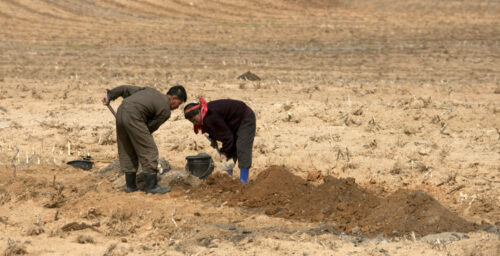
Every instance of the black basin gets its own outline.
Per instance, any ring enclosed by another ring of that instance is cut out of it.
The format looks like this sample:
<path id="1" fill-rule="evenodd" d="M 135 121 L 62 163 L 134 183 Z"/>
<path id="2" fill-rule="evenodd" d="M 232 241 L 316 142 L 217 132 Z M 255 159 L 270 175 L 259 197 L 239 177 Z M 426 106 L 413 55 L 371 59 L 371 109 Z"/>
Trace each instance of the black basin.
<path id="1" fill-rule="evenodd" d="M 186 157 L 187 162 L 185 167 L 186 171 L 190 173 L 190 174 L 199 178 L 199 179 L 203 179 L 207 177 L 211 174 L 214 169 L 214 164 L 213 160 L 210 155 L 209 155 L 205 153 L 199 153 L 201 154 Z"/>
<path id="2" fill-rule="evenodd" d="M 94 163 L 92 161 L 88 160 L 75 160 L 67 162 L 67 164 L 72 166 L 76 168 L 85 169 L 83 170 L 88 170 L 92 169 Z"/>

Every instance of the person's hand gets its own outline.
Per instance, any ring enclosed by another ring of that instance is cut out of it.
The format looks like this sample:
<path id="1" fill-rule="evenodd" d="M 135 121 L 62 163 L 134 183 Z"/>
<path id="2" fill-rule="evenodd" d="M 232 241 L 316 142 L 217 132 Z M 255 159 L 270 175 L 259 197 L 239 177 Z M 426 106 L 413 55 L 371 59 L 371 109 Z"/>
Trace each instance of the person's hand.
<path id="1" fill-rule="evenodd" d="M 220 154 L 220 158 L 222 162 L 226 162 L 227 160 L 227 156 L 223 154 Z"/>
<path id="2" fill-rule="evenodd" d="M 222 160 L 221 162 L 217 163 L 216 164 L 218 168 L 225 171 L 229 171 L 233 169 L 235 165 L 235 162 L 231 159 L 229 160 Z"/>
<path id="3" fill-rule="evenodd" d="M 216 140 L 212 138 L 209 138 L 210 142 L 210 146 L 215 149 L 218 149 L 218 145 Z"/>
<path id="4" fill-rule="evenodd" d="M 102 101 L 103 105 L 109 105 L 110 101 L 107 95 L 104 97 L 103 97 Z"/>

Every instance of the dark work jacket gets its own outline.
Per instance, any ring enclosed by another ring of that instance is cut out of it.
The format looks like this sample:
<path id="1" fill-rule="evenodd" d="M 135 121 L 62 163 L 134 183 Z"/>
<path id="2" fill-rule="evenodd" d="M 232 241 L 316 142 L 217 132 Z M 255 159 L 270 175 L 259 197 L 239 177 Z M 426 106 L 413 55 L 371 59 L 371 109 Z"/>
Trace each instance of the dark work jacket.
<path id="1" fill-rule="evenodd" d="M 110 100 L 114 100 L 120 96 L 124 98 L 122 104 L 127 104 L 134 107 L 132 108 L 141 116 L 143 121 L 147 124 L 150 133 L 152 133 L 158 129 L 164 122 L 168 120 L 171 114 L 169 100 L 166 94 L 160 92 L 153 88 L 147 87 L 141 87 L 129 85 L 122 85 L 108 91 L 108 97 Z"/>
<path id="2" fill-rule="evenodd" d="M 237 132 L 240 126 L 252 112 L 252 111 L 244 102 L 236 100 L 225 99 L 223 100 L 216 100 L 207 103 L 208 110 L 207 113 L 203 119 L 203 128 L 209 135 L 212 138 L 222 142 L 222 146 L 219 151 L 229 158 L 236 155 L 236 146 Z"/>

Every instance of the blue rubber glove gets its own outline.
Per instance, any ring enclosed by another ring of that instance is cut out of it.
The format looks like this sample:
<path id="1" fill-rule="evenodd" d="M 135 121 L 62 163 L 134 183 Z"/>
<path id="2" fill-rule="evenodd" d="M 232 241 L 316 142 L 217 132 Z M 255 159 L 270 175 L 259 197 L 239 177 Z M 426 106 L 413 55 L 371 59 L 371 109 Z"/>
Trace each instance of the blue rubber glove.
<path id="1" fill-rule="evenodd" d="M 240 180 L 243 184 L 248 185 L 248 183 L 249 169 L 247 168 L 244 168 L 240 169 Z"/>

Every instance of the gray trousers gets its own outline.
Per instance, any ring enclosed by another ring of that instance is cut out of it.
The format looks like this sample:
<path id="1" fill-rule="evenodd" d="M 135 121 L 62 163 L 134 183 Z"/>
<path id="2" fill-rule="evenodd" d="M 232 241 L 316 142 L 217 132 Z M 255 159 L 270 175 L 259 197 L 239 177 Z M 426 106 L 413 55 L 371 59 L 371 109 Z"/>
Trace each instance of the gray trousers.
<path id="1" fill-rule="evenodd" d="M 243 122 L 237 132 L 237 136 L 236 143 L 238 167 L 242 169 L 250 168 L 252 164 L 252 155 L 253 143 L 256 131 L 256 118 L 253 110 L 251 114 Z"/>
<path id="2" fill-rule="evenodd" d="M 147 124 L 142 118 L 139 112 L 134 106 L 133 104 L 122 103 L 118 109 L 116 117 L 116 127 L 118 150 L 121 171 L 126 172 L 137 172 L 139 162 L 142 166 L 142 170 L 146 173 L 154 173 L 157 171 L 158 159 L 158 150 L 152 135 L 149 131 Z"/>

